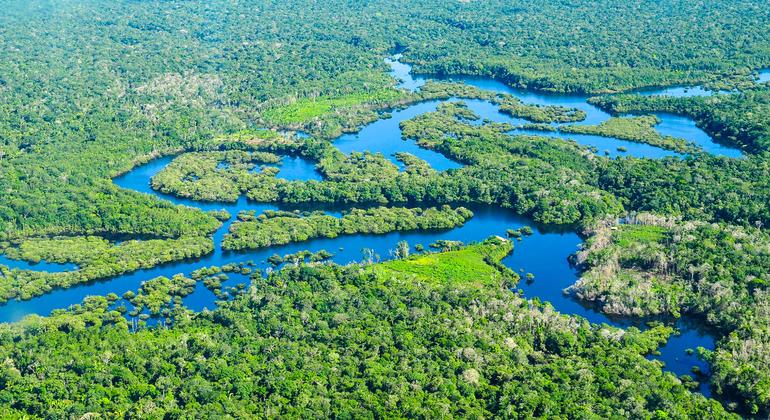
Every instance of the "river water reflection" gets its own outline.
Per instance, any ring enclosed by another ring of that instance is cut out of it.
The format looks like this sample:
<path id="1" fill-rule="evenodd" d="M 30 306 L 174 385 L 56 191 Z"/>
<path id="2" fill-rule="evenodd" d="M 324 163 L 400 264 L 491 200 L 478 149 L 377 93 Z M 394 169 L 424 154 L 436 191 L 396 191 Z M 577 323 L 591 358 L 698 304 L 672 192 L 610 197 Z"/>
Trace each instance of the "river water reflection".
<path id="1" fill-rule="evenodd" d="M 144 281 L 159 276 L 170 277 L 178 273 L 189 275 L 193 270 L 203 267 L 250 261 L 263 270 L 268 268 L 267 258 L 274 254 L 284 255 L 304 250 L 317 251 L 324 249 L 334 254 L 332 261 L 342 264 L 361 261 L 363 248 L 372 250 L 382 259 L 388 259 L 397 242 L 404 240 L 413 245 L 427 245 L 440 239 L 457 240 L 465 242 L 480 241 L 492 235 L 504 236 L 507 229 L 534 226 L 532 222 L 507 210 L 489 207 L 474 207 L 474 217 L 463 226 L 446 231 L 398 232 L 381 235 L 352 235 L 329 239 L 320 239 L 241 253 L 224 252 L 220 245 L 234 218 L 226 222 L 213 236 L 216 251 L 198 259 L 173 263 L 67 289 L 60 289 L 27 301 L 12 301 L 0 308 L 0 321 L 11 322 L 31 314 L 47 315 L 53 310 L 81 302 L 87 296 L 136 291 Z M 527 298 L 536 298 L 551 304 L 561 313 L 583 317 L 594 323 L 603 323 L 623 328 L 642 323 L 638 320 L 614 319 L 581 304 L 562 291 L 577 280 L 579 272 L 567 262 L 583 241 L 574 231 L 554 231 L 535 227 L 533 234 L 516 243 L 514 252 L 502 262 L 515 271 L 535 274 L 535 281 L 522 283 L 518 286 Z M 363 127 L 358 133 L 343 135 L 333 143 L 344 153 L 368 151 L 381 153 L 403 168 L 393 155 L 398 152 L 409 152 L 426 161 L 435 169 L 441 171 L 456 169 L 462 165 L 438 153 L 421 148 L 412 141 L 402 140 L 399 123 L 435 109 L 443 101 L 427 101 L 394 111 L 386 118 Z M 243 210 L 254 210 L 259 213 L 269 209 L 280 209 L 277 205 L 252 203 L 242 197 L 235 203 L 210 203 L 179 198 L 153 191 L 149 180 L 174 158 L 164 157 L 140 166 L 114 179 L 116 185 L 178 204 L 197 208 L 204 211 L 225 209 L 234 216 Z M 654 358 L 664 362 L 667 369 L 679 375 L 688 374 L 694 365 L 706 373 L 709 366 L 685 350 L 698 347 L 714 349 L 714 338 L 693 322 L 677 322 L 681 334 L 671 338 Z M 598 124 L 611 116 L 588 103 L 585 96 L 545 94 L 514 89 L 494 80 L 462 77 L 454 79 L 481 88 L 514 95 L 526 103 L 572 107 L 586 111 L 587 119 L 579 124 Z M 661 158 L 678 154 L 652 146 L 604 137 L 518 130 L 521 134 L 533 134 L 571 140 L 596 148 L 598 153 L 613 157 L 627 156 Z M 741 152 L 717 144 L 689 119 L 660 113 L 661 123 L 655 128 L 663 134 L 684 138 L 695 143 L 709 153 L 731 157 L 739 157 Z M 278 177 L 302 181 L 323 179 L 312 163 L 294 156 L 284 157 Z M 521 125 L 524 121 L 501 114 L 495 105 L 481 100 L 465 100 L 468 106 L 484 120 Z M 425 84 L 425 79 L 411 76 L 410 67 L 396 59 L 390 61 L 394 76 L 401 80 L 400 87 L 413 90 Z M 215 307 L 216 297 L 199 283 L 194 293 L 184 299 L 185 305 L 195 310 Z M 14 268 L 47 271 L 74 270 L 76 266 L 45 263 L 32 264 L 0 256 L 0 264 Z M 232 286 L 247 279 L 234 275 L 227 285 Z M 340 209 L 328 209 L 330 214 L 341 216 Z M 708 394 L 708 388 L 702 385 L 701 392 Z"/>

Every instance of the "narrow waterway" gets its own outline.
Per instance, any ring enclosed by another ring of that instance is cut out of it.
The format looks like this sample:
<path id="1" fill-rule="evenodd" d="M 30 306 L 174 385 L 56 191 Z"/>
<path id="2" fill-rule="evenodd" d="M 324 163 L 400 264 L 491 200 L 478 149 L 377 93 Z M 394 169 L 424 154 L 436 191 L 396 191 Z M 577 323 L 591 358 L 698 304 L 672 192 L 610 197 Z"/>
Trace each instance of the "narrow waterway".
<path id="1" fill-rule="evenodd" d="M 565 125 L 597 125 L 611 118 L 610 114 L 589 103 L 587 95 L 547 93 L 515 88 L 493 79 L 470 76 L 454 76 L 438 80 L 458 82 L 499 93 L 510 94 L 527 104 L 547 106 L 558 106 L 578 109 L 586 112 L 586 118 L 582 121 Z M 558 132 L 548 132 L 528 130 L 517 130 L 513 133 L 538 135 L 566 140 L 572 140 L 582 145 L 597 148 L 597 153 L 612 157 L 627 156 L 649 158 L 659 158 L 678 155 L 677 153 L 644 144 L 608 137 L 580 135 Z M 696 126 L 695 122 L 685 117 L 664 113 L 655 113 L 661 122 L 654 127 L 660 134 L 680 138 L 692 143 L 701 148 L 704 152 L 720 156 L 735 158 L 743 156 L 741 151 L 715 142 L 709 135 Z M 412 74 L 410 65 L 391 60 L 391 75 L 401 82 L 398 86 L 404 89 L 415 90 L 424 85 L 429 78 Z M 465 101 L 480 116 L 495 122 L 506 122 L 516 126 L 526 121 L 509 117 L 499 112 L 494 105 L 481 101 Z M 643 95 L 706 96 L 714 93 L 698 87 L 676 87 L 670 88 L 644 90 Z M 770 70 L 761 72 L 757 83 L 770 80 Z M 618 151 L 622 146 L 627 152 Z M 477 102 L 488 104 L 479 106 Z"/>
<path id="2" fill-rule="evenodd" d="M 712 96 L 716 94 L 734 94 L 739 92 L 735 90 L 721 90 L 715 91 L 707 89 L 701 86 L 670 86 L 672 87 L 661 88 L 641 89 L 633 92 L 645 96 L 661 96 L 684 97 Z M 755 81 L 757 84 L 761 84 L 770 81 L 770 69 L 763 69 L 758 72 Z"/>
<path id="3" fill-rule="evenodd" d="M 151 178 L 172 161 L 173 157 L 164 157 L 140 166 L 113 180 L 117 186 L 206 211 L 225 209 L 234 217 L 213 234 L 215 252 L 197 259 L 168 264 L 66 289 L 58 289 L 48 294 L 26 301 L 12 301 L 0 307 L 0 322 L 13 322 L 31 314 L 47 315 L 53 310 L 79 303 L 87 296 L 136 291 L 144 281 L 160 276 L 170 277 L 179 273 L 187 275 L 202 267 L 248 262 L 263 270 L 271 268 L 266 259 L 273 254 L 284 255 L 306 250 L 313 251 L 326 250 L 334 254 L 332 261 L 342 264 L 361 260 L 363 249 L 373 250 L 382 260 L 390 258 L 398 241 L 427 245 L 441 239 L 469 242 L 482 240 L 492 235 L 504 236 L 507 229 L 534 226 L 533 235 L 516 242 L 514 252 L 502 262 L 519 273 L 533 273 L 534 281 L 522 281 L 519 287 L 527 298 L 536 298 L 553 305 L 560 313 L 581 316 L 591 321 L 624 328 L 633 325 L 645 326 L 638 320 L 611 318 L 580 303 L 562 292 L 578 279 L 579 273 L 568 263 L 568 257 L 578 249 L 582 239 L 573 231 L 552 231 L 536 227 L 532 222 L 507 210 L 490 207 L 473 207 L 474 217 L 461 227 L 444 231 L 398 232 L 382 235 L 352 235 L 329 239 L 320 239 L 240 253 L 224 252 L 220 243 L 239 211 L 254 210 L 259 213 L 269 209 L 279 209 L 277 205 L 252 203 L 242 197 L 235 203 L 198 202 L 156 192 L 149 187 Z M 438 153 L 421 148 L 412 141 L 402 139 L 399 125 L 403 121 L 434 110 L 442 101 L 427 101 L 392 112 L 389 117 L 363 127 L 358 133 L 343 135 L 333 143 L 344 153 L 368 151 L 382 153 L 399 166 L 404 166 L 393 157 L 398 152 L 410 152 L 440 171 L 456 169 L 461 165 Z M 698 347 L 714 349 L 714 339 L 694 323 L 681 321 L 676 324 L 681 334 L 671 338 L 654 358 L 664 362 L 667 369 L 679 375 L 690 373 L 693 365 L 706 373 L 709 367 L 685 350 Z M 497 92 L 512 94 L 526 103 L 578 108 L 586 112 L 587 119 L 577 124 L 597 124 L 609 118 L 608 114 L 586 102 L 587 97 L 570 95 L 551 95 L 514 89 L 496 81 L 479 78 L 461 77 L 454 80 Z M 627 156 L 658 158 L 678 155 L 653 146 L 604 137 L 518 130 L 519 133 L 543 135 L 594 147 L 599 154 L 615 157 Z M 739 157 L 741 152 L 717 144 L 691 121 L 677 116 L 660 114 L 661 123 L 655 128 L 663 134 L 681 137 L 698 145 L 710 154 Z M 285 156 L 277 177 L 299 181 L 323 179 L 312 163 L 296 156 Z M 494 104 L 478 100 L 464 100 L 482 120 L 510 123 L 515 126 L 527 122 L 501 113 Z M 0 264 L 13 268 L 53 272 L 78 269 L 75 265 L 41 262 L 34 264 L 0 256 Z M 199 282 L 194 293 L 184 299 L 184 304 L 194 310 L 215 307 L 216 297 Z M 410 67 L 396 60 L 390 60 L 394 76 L 401 80 L 400 87 L 414 90 L 425 84 L 425 79 L 411 76 Z M 226 286 L 248 281 L 244 276 L 232 275 Z M 329 213 L 338 216 L 342 214 L 339 209 L 327 209 Z M 702 385 L 701 392 L 708 394 L 708 388 Z"/>

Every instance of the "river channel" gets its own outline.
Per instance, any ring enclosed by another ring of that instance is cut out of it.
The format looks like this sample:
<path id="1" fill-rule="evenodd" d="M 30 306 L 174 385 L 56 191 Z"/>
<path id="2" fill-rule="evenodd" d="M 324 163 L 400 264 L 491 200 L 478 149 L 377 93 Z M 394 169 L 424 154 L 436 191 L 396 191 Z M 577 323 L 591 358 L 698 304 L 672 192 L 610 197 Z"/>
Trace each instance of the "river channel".
<path id="1" fill-rule="evenodd" d="M 0 322 L 13 322 L 31 314 L 47 315 L 53 310 L 79 303 L 87 296 L 136 291 L 144 281 L 160 276 L 170 277 L 177 273 L 188 274 L 197 268 L 249 261 L 264 270 L 270 267 L 266 259 L 273 254 L 285 255 L 304 250 L 326 250 L 334 254 L 332 261 L 342 264 L 361 261 L 363 248 L 372 250 L 383 260 L 389 259 L 398 241 L 427 245 L 440 239 L 469 242 L 482 240 L 492 235 L 504 236 L 507 229 L 531 226 L 534 234 L 515 244 L 515 251 L 502 262 L 517 272 L 534 274 L 535 280 L 531 282 L 522 281 L 518 287 L 526 297 L 548 302 L 560 313 L 583 317 L 592 322 L 625 328 L 635 324 L 644 329 L 644 324 L 638 320 L 611 318 L 577 301 L 562 291 L 578 279 L 579 273 L 567 260 L 581 245 L 582 239 L 574 231 L 555 231 L 536 226 L 530 221 L 507 210 L 490 207 L 476 207 L 472 218 L 463 226 L 446 231 L 398 232 L 381 235 L 352 235 L 329 239 L 320 239 L 240 253 L 226 252 L 221 249 L 222 239 L 235 218 L 228 221 L 214 234 L 215 252 L 197 259 L 168 264 L 66 289 L 57 289 L 48 294 L 25 301 L 12 301 L 0 307 Z M 399 123 L 433 110 L 443 101 L 426 101 L 391 112 L 388 117 L 369 124 L 356 133 L 342 135 L 333 143 L 343 152 L 363 151 L 380 152 L 402 167 L 393 155 L 397 152 L 409 152 L 424 160 L 438 171 L 452 170 L 462 165 L 438 153 L 421 148 L 411 141 L 402 140 Z M 277 205 L 252 203 L 241 197 L 236 203 L 209 203 L 183 199 L 153 191 L 150 186 L 150 179 L 173 160 L 172 155 L 152 161 L 114 179 L 114 183 L 120 187 L 205 211 L 225 209 L 235 216 L 239 211 L 279 209 Z M 714 349 L 715 339 L 695 322 L 680 321 L 676 323 L 680 335 L 673 336 L 654 358 L 665 363 L 666 369 L 678 375 L 691 373 L 693 365 L 708 373 L 708 365 L 686 350 L 700 347 Z M 511 94 L 528 104 L 553 105 L 582 109 L 588 117 L 578 124 L 597 124 L 610 118 L 609 114 L 588 103 L 585 96 L 547 94 L 515 89 L 494 80 L 471 77 L 456 77 L 452 80 L 501 93 Z M 605 137 L 566 134 L 557 131 L 531 133 L 572 141 L 595 148 L 598 154 L 614 158 L 629 156 L 654 159 L 678 155 L 674 152 L 643 144 Z M 675 115 L 659 114 L 661 123 L 655 128 L 663 134 L 683 138 L 694 143 L 708 153 L 734 158 L 742 156 L 740 151 L 716 143 L 690 120 Z M 322 180 L 313 163 L 297 157 L 283 157 L 278 177 L 293 180 Z M 469 107 L 484 120 L 509 123 L 516 126 L 526 122 L 500 113 L 496 105 L 480 100 L 465 100 Z M 13 268 L 43 271 L 63 271 L 78 269 L 73 264 L 33 263 L 9 259 L 0 254 L 0 264 Z M 414 90 L 425 84 L 426 78 L 412 76 L 409 66 L 396 60 L 388 60 L 401 88 Z M 199 283 L 194 293 L 184 298 L 184 304 L 193 310 L 214 309 L 217 297 Z M 644 94 L 690 94 L 707 91 L 697 88 L 670 88 L 644 92 Z M 232 286 L 248 279 L 232 275 L 225 285 Z M 709 395 L 708 386 L 701 385 L 700 392 Z M 328 210 L 339 217 L 340 210 Z"/>

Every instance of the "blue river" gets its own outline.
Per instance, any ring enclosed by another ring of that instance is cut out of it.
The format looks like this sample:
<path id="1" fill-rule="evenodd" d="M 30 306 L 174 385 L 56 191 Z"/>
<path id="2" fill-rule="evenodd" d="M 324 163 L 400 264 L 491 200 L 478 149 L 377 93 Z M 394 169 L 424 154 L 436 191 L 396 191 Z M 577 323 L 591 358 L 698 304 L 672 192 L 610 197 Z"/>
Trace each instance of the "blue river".
<path id="1" fill-rule="evenodd" d="M 25 301 L 12 301 L 0 307 L 0 322 L 13 322 L 32 314 L 44 315 L 80 302 L 87 296 L 136 291 L 144 281 L 160 276 L 170 277 L 179 273 L 188 275 L 199 268 L 238 262 L 251 262 L 263 270 L 270 268 L 266 258 L 274 254 L 284 255 L 304 250 L 315 251 L 326 250 L 334 254 L 332 261 L 342 264 L 361 261 L 363 249 L 373 250 L 381 260 L 390 259 L 396 243 L 403 240 L 413 245 L 427 245 L 440 239 L 469 242 L 482 240 L 492 235 L 504 236 L 507 229 L 531 226 L 535 233 L 515 244 L 515 251 L 502 262 L 515 271 L 535 274 L 535 280 L 517 285 L 526 297 L 548 302 L 561 313 L 583 317 L 591 322 L 624 328 L 634 325 L 645 328 L 642 320 L 611 318 L 565 294 L 564 290 L 578 279 L 580 273 L 568 263 L 568 257 L 580 248 L 582 240 L 575 232 L 552 230 L 536 226 L 529 220 L 503 208 L 473 207 L 474 217 L 461 227 L 442 231 L 398 232 L 381 235 L 352 235 L 329 239 L 321 239 L 239 253 L 222 251 L 220 245 L 235 216 L 213 234 L 215 249 L 213 253 L 194 260 L 172 263 L 66 289 L 57 289 L 48 294 Z M 412 141 L 402 139 L 399 123 L 433 110 L 443 101 L 426 101 L 391 112 L 388 117 L 369 124 L 356 133 L 342 135 L 334 143 L 342 152 L 367 151 L 381 153 L 403 168 L 393 155 L 398 152 L 409 152 L 426 161 L 435 169 L 441 171 L 457 168 L 462 165 L 438 153 L 421 148 Z M 243 210 L 254 210 L 258 213 L 270 209 L 280 209 L 277 205 L 248 202 L 243 196 L 235 203 L 199 202 L 156 192 L 150 188 L 150 179 L 172 161 L 174 156 L 167 156 L 152 161 L 114 179 L 116 185 L 178 204 L 205 210 L 227 210 L 234 216 Z M 715 338 L 696 322 L 678 321 L 675 325 L 679 331 L 652 358 L 662 361 L 668 370 L 678 375 L 689 374 L 694 366 L 707 373 L 708 365 L 686 350 L 700 347 L 714 349 Z M 496 92 L 514 95 L 526 103 L 577 108 L 586 112 L 587 118 L 577 124 L 597 124 L 610 118 L 609 114 L 586 102 L 586 96 L 546 94 L 516 89 L 493 80 L 469 77 L 459 77 L 454 80 Z M 604 137 L 537 131 L 532 134 L 573 141 L 596 149 L 597 153 L 614 158 L 625 156 L 660 158 L 678 154 L 648 145 Z M 683 138 L 701 147 L 705 152 L 728 157 L 741 157 L 740 151 L 717 144 L 691 121 L 679 116 L 660 114 L 661 123 L 656 128 L 660 133 Z M 296 156 L 285 156 L 279 167 L 278 177 L 293 180 L 323 180 L 313 163 Z M 481 119 L 520 125 L 526 121 L 502 114 L 494 104 L 478 100 L 463 100 Z M 426 82 L 425 78 L 413 76 L 410 67 L 395 58 L 388 61 L 401 89 L 417 90 Z M 53 272 L 78 269 L 74 264 L 34 263 L 10 259 L 0 254 L 0 264 L 13 268 Z M 184 298 L 184 305 L 196 311 L 216 308 L 216 297 L 199 282 L 194 293 Z M 231 275 L 227 287 L 248 281 L 244 276 Z M 663 89 L 644 94 L 676 94 L 679 90 Z M 341 209 L 324 209 L 331 215 L 341 216 Z M 701 385 L 700 392 L 709 395 L 708 386 Z M 531 134 L 523 129 L 513 133 Z"/>

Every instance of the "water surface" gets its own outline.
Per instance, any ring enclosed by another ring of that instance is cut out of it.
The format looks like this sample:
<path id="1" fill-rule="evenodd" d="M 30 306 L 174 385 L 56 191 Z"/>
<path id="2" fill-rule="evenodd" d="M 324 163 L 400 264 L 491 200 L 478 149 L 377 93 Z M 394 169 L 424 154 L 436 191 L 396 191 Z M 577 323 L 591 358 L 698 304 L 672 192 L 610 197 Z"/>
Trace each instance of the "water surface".
<path id="1" fill-rule="evenodd" d="M 210 254 L 194 260 L 171 263 L 97 282 L 55 291 L 27 301 L 12 301 L 0 308 L 0 321 L 11 322 L 30 314 L 46 315 L 53 310 L 81 302 L 87 296 L 136 291 L 144 281 L 159 276 L 171 277 L 179 273 L 187 275 L 202 267 L 251 262 L 257 269 L 270 270 L 267 258 L 274 254 L 283 255 L 306 250 L 315 251 L 326 250 L 334 254 L 332 261 L 343 264 L 362 260 L 362 249 L 371 249 L 382 261 L 391 258 L 393 249 L 399 241 L 426 246 L 438 240 L 480 241 L 492 235 L 504 236 L 507 229 L 534 225 L 531 221 L 506 210 L 483 206 L 473 208 L 475 216 L 461 227 L 443 231 L 397 232 L 381 235 L 353 235 L 319 239 L 245 252 L 226 252 L 221 249 L 222 240 L 239 211 L 252 210 L 258 213 L 281 208 L 273 204 L 253 203 L 242 197 L 234 203 L 210 203 L 184 199 L 156 192 L 150 188 L 150 178 L 171 162 L 172 156 L 154 160 L 114 179 L 116 185 L 178 204 L 204 210 L 228 210 L 233 217 L 214 233 L 215 251 Z M 646 326 L 639 320 L 610 318 L 564 294 L 563 290 L 576 282 L 580 274 L 568 263 L 568 257 L 578 249 L 582 239 L 574 232 L 551 231 L 535 228 L 532 236 L 516 242 L 514 252 L 503 260 L 503 264 L 518 272 L 535 274 L 534 282 L 523 281 L 518 285 L 525 297 L 548 302 L 561 313 L 583 317 L 592 322 L 625 328 L 631 325 Z M 441 171 L 459 168 L 460 164 L 438 153 L 420 148 L 412 141 L 402 140 L 399 123 L 435 109 L 443 101 L 428 101 L 393 111 L 390 116 L 363 127 L 358 133 L 342 135 L 333 144 L 345 153 L 369 151 L 381 153 L 403 168 L 393 155 L 398 152 L 409 152 L 426 161 L 435 169 Z M 688 374 L 693 365 L 706 372 L 709 366 L 684 350 L 697 347 L 714 348 L 714 338 L 696 323 L 681 321 L 676 324 L 682 334 L 671 338 L 654 358 L 664 362 L 667 369 L 679 375 Z M 586 96 L 544 94 L 515 89 L 493 80 L 462 77 L 454 79 L 480 88 L 511 94 L 527 103 L 577 108 L 586 112 L 588 118 L 578 124 L 598 124 L 611 116 L 586 102 Z M 677 154 L 653 146 L 604 137 L 566 134 L 557 132 L 537 132 L 537 134 L 558 139 L 571 139 L 581 144 L 596 148 L 598 154 L 608 153 L 610 157 L 631 156 L 650 158 L 660 158 Z M 656 127 L 661 133 L 681 137 L 698 144 L 710 153 L 738 157 L 738 152 L 715 143 L 689 120 L 660 113 L 661 124 Z M 302 181 L 323 179 L 312 163 L 297 157 L 285 157 L 277 177 Z M 465 101 L 480 118 L 475 124 L 491 121 L 520 125 L 526 121 L 503 115 L 495 105 L 479 100 Z M 195 310 L 216 307 L 215 295 L 199 282 L 194 293 L 182 299 L 185 305 Z M 399 87 L 417 90 L 426 80 L 411 75 L 409 66 L 392 59 L 393 72 L 401 81 Z M 14 268 L 33 269 L 68 270 L 76 267 L 42 263 L 36 266 L 0 257 L 0 263 Z M 245 277 L 228 273 L 227 287 L 246 282 Z M 340 217 L 341 209 L 329 209 L 330 214 Z M 708 393 L 707 387 L 701 387 L 701 392 Z"/>
<path id="2" fill-rule="evenodd" d="M 763 83 L 770 82 L 770 69 L 764 69 L 759 72 L 757 80 L 757 83 Z"/>
<path id="3" fill-rule="evenodd" d="M 77 265 L 70 263 L 55 263 L 42 260 L 38 262 L 27 262 L 29 261 L 11 259 L 4 255 L 0 255 L 0 265 L 27 270 L 50 272 L 60 272 L 71 271 L 77 269 Z"/>
<path id="4" fill-rule="evenodd" d="M 401 110 L 393 111 L 390 117 L 378 120 L 362 128 L 358 133 L 343 135 L 333 142 L 338 149 L 347 154 L 355 151 L 360 152 L 367 151 L 375 153 L 381 153 L 403 170 L 404 165 L 394 157 L 397 152 L 408 152 L 426 161 L 435 169 L 440 171 L 458 168 L 462 165 L 439 153 L 419 147 L 413 140 L 402 140 L 401 136 L 400 123 L 422 114 L 435 111 L 440 101 L 430 101 L 416 104 Z"/>
<path id="5" fill-rule="evenodd" d="M 474 76 L 454 76 L 441 79 L 444 80 L 463 83 L 494 92 L 512 95 L 527 104 L 546 106 L 557 106 L 585 111 L 586 117 L 583 121 L 562 125 L 597 125 L 607 120 L 613 116 L 588 102 L 589 96 L 577 94 L 564 94 L 537 92 L 512 87 L 498 81 Z M 534 130 L 522 130 L 513 133 L 538 134 L 550 138 L 575 141 L 580 144 L 598 149 L 599 154 L 611 157 L 626 156 L 656 158 L 682 155 L 650 145 L 634 146 L 630 144 L 641 144 L 611 137 L 578 135 L 557 131 L 553 132 Z M 660 123 L 654 127 L 661 135 L 677 137 L 695 144 L 706 152 L 714 155 L 735 158 L 743 156 L 741 151 L 715 142 L 709 135 L 695 125 L 695 122 L 685 117 L 663 113 L 657 113 Z M 710 92 L 698 87 L 691 88 L 676 87 L 636 92 L 645 95 L 702 96 Z M 481 116 L 496 122 L 506 122 L 520 126 L 524 120 L 511 118 L 492 108 L 479 107 Z M 617 153 L 618 146 L 629 150 L 624 153 Z M 404 87 L 415 85 L 411 83 L 404 83 Z M 634 115 L 624 115 L 623 117 L 631 117 Z M 561 124 L 550 124 L 557 127 Z"/>
<path id="6" fill-rule="evenodd" d="M 279 171 L 275 177 L 293 181 L 307 181 L 311 180 L 320 181 L 324 178 L 322 176 L 315 168 L 315 163 L 308 160 L 300 156 L 284 156 L 281 163 L 278 167 Z"/>

